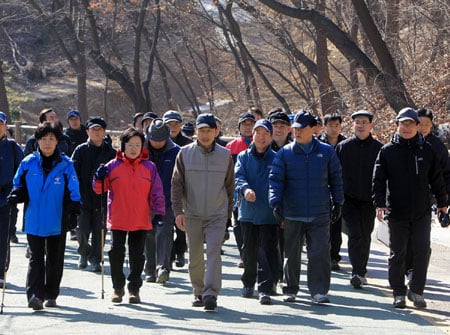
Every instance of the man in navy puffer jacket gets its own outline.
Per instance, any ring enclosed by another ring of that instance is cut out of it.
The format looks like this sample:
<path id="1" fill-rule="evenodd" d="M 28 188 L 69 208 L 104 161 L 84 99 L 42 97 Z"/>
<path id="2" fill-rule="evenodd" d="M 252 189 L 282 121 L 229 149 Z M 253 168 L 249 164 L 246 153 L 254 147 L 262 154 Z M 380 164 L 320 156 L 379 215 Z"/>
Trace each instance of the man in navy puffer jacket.
<path id="1" fill-rule="evenodd" d="M 292 125 L 295 142 L 288 144 L 279 150 L 274 160 L 269 178 L 269 202 L 279 220 L 284 221 L 285 253 L 284 277 L 285 284 L 283 291 L 286 302 L 294 302 L 299 288 L 300 260 L 300 250 L 302 237 L 306 237 L 308 260 L 308 287 L 314 303 L 329 303 L 328 293 L 331 273 L 330 264 L 330 243 L 329 238 L 330 232 L 330 211 L 332 220 L 338 219 L 341 215 L 341 208 L 344 201 L 340 163 L 333 148 L 329 144 L 322 143 L 313 136 L 313 128 L 317 122 L 314 116 L 308 111 L 301 111 L 296 114 Z M 332 207 L 330 210 L 330 195 L 332 200 Z"/>

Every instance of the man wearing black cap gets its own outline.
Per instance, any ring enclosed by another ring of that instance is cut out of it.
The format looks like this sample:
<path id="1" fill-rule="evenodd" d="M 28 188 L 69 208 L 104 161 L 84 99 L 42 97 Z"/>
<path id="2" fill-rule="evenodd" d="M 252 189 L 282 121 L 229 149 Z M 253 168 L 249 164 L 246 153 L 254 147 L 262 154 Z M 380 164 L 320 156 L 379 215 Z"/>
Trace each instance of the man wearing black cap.
<path id="1" fill-rule="evenodd" d="M 221 288 L 222 270 L 221 247 L 227 220 L 231 218 L 233 204 L 234 182 L 234 165 L 228 150 L 214 142 L 218 132 L 215 117 L 209 113 L 199 114 L 196 120 L 197 141 L 180 149 L 177 157 L 172 178 L 172 186 L 171 199 L 177 227 L 186 231 L 189 247 L 189 275 L 193 288 L 195 299 L 192 304 L 195 308 L 204 306 L 206 311 L 214 311 L 217 306 L 217 297 Z M 204 242 L 206 242 L 206 263 L 204 259 Z"/>
<path id="2" fill-rule="evenodd" d="M 341 207 L 344 201 L 342 186 L 342 178 L 340 164 L 334 149 L 330 146 L 319 141 L 313 134 L 313 128 L 316 124 L 316 120 L 310 112 L 302 110 L 296 114 L 292 126 L 295 141 L 281 148 L 274 159 L 269 177 L 269 202 L 275 216 L 284 226 L 285 249 L 284 282 L 283 292 L 285 296 L 284 301 L 289 302 L 295 302 L 299 287 L 302 240 L 306 237 L 308 260 L 307 279 L 309 291 L 314 303 L 322 304 L 330 302 L 328 295 L 331 275 L 330 260 L 330 246 L 329 233 L 330 221 L 336 220 L 341 214 Z M 330 206 L 330 196 L 333 202 Z"/>
<path id="3" fill-rule="evenodd" d="M 342 126 L 342 116 L 337 113 L 331 113 L 324 116 L 325 131 L 319 136 L 319 140 L 330 145 L 334 148 L 336 148 L 337 144 L 346 139 L 346 137 L 341 134 Z M 339 261 L 341 260 L 340 251 L 341 246 L 342 242 L 342 222 L 341 217 L 334 222 L 331 223 L 330 232 L 330 240 L 331 246 L 330 250 L 331 260 L 331 268 L 334 272 L 340 270 Z M 316 131 L 318 129 L 313 129 Z"/>
<path id="4" fill-rule="evenodd" d="M 288 115 L 283 112 L 279 111 L 271 114 L 269 120 L 273 127 L 273 137 L 271 145 L 272 149 L 276 152 L 282 147 L 287 144 L 291 142 L 290 134 L 291 128 L 291 123 Z"/>
<path id="5" fill-rule="evenodd" d="M 441 168 L 431 147 L 418 132 L 419 117 L 416 111 L 411 108 L 404 108 L 396 116 L 397 132 L 389 143 L 382 147 L 375 162 L 373 178 L 373 198 L 379 220 L 386 219 L 388 223 L 390 236 L 389 282 L 393 292 L 394 300 L 393 304 L 395 308 L 406 308 L 405 295 L 412 301 L 417 308 L 426 308 L 423 292 L 425 287 L 430 245 L 431 219 L 431 207 L 430 198 L 431 192 L 435 195 L 438 208 L 437 212 L 447 213 L 447 194 Z M 413 269 L 414 273 L 409 291 L 405 285 L 406 255 L 407 245 L 410 240 L 413 253 Z"/>
<path id="6" fill-rule="evenodd" d="M 365 110 L 361 110 L 352 114 L 354 136 L 341 142 L 336 147 L 336 151 L 341 163 L 342 169 L 343 184 L 345 201 L 343 207 L 342 217 L 348 228 L 348 253 L 350 262 L 352 266 L 352 276 L 350 281 L 354 288 L 360 288 L 367 283 L 366 277 L 368 260 L 370 252 L 371 236 L 374 226 L 375 214 L 375 209 L 371 197 L 373 167 L 382 143 L 374 139 L 371 134 L 373 126 L 373 113 Z"/>
<path id="7" fill-rule="evenodd" d="M 91 264 L 90 270 L 94 272 L 100 272 L 101 252 L 101 234 L 102 224 L 106 218 L 101 218 L 101 207 L 106 208 L 106 196 L 102 205 L 102 196 L 95 193 L 92 188 L 92 182 L 94 174 L 99 166 L 106 163 L 115 157 L 116 152 L 112 147 L 109 139 L 105 137 L 106 127 L 106 123 L 102 117 L 90 117 L 86 124 L 88 140 L 76 148 L 71 157 L 78 177 L 81 197 L 81 212 L 78 218 L 77 237 L 79 246 L 78 251 L 80 255 L 78 267 L 81 269 L 86 269 L 88 262 Z M 91 234 L 91 244 L 89 244 L 89 237 Z"/>
<path id="8" fill-rule="evenodd" d="M 182 129 L 182 131 L 183 135 L 191 139 L 192 139 L 195 133 L 195 126 L 190 122 L 188 122 L 184 124 L 181 129 Z"/>
<path id="9" fill-rule="evenodd" d="M 170 197 L 171 193 L 171 182 L 176 156 L 181 148 L 170 139 L 170 128 L 159 118 L 155 118 L 147 130 L 146 135 L 146 140 L 144 146 L 149 153 L 150 159 L 156 166 L 163 185 L 166 209 L 165 214 L 154 228 L 146 233 L 145 249 L 146 263 L 144 269 L 146 282 L 155 282 L 163 284 L 169 279 L 169 275 L 171 268 L 171 256 L 173 245 L 173 237 L 175 220 L 171 205 Z"/>
<path id="10" fill-rule="evenodd" d="M 65 129 L 64 134 L 70 139 L 71 145 L 67 154 L 69 156 L 71 156 L 75 148 L 79 145 L 85 142 L 88 138 L 85 125 L 81 125 L 81 118 L 80 114 L 77 110 L 73 109 L 67 113 L 67 119 L 69 126 Z"/>
<path id="11" fill-rule="evenodd" d="M 227 143 L 226 148 L 230 150 L 233 161 L 235 164 L 237 159 L 237 155 L 241 152 L 247 149 L 252 141 L 252 130 L 254 125 L 256 121 L 254 115 L 251 113 L 247 112 L 243 113 L 239 116 L 238 125 L 240 136 L 237 138 Z M 238 218 L 238 202 L 237 195 L 234 200 L 235 206 L 233 211 L 234 223 L 233 231 L 235 236 L 236 243 L 241 256 L 242 240 L 242 234 L 239 223 Z M 243 263 L 241 260 L 239 263 L 239 267 L 243 267 Z"/>
<path id="12" fill-rule="evenodd" d="M 152 112 L 147 112 L 142 116 L 141 123 L 141 130 L 145 133 L 153 121 L 155 119 L 159 117 L 154 113 Z"/>

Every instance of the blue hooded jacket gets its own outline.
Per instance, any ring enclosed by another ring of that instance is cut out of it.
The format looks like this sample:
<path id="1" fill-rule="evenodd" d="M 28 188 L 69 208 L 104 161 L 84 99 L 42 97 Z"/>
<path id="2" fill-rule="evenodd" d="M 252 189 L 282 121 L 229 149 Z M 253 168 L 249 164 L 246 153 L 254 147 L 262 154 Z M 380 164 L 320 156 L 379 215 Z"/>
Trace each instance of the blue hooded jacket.
<path id="1" fill-rule="evenodd" d="M 75 202 L 80 202 L 79 183 L 72 161 L 65 154 L 58 154 L 57 158 L 53 163 L 53 167 L 46 177 L 42 165 L 42 158 L 38 150 L 25 157 L 19 166 L 13 181 L 14 188 L 18 188 L 27 187 L 29 201 L 26 206 L 25 213 L 25 225 L 24 229 L 25 233 L 43 237 L 58 235 L 62 233 L 62 221 L 63 203 L 66 181 L 71 200 Z M 26 175 L 24 184 L 22 175 Z"/>
<path id="2" fill-rule="evenodd" d="M 273 215 L 272 210 L 269 205 L 267 194 L 269 189 L 269 174 L 275 154 L 270 145 L 261 157 L 258 157 L 255 147 L 252 143 L 249 148 L 238 155 L 235 167 L 235 178 L 236 190 L 240 200 L 238 221 L 250 222 L 256 225 L 267 224 L 276 224 L 278 223 Z M 256 202 L 251 202 L 244 199 L 244 192 L 250 188 L 256 193 Z"/>

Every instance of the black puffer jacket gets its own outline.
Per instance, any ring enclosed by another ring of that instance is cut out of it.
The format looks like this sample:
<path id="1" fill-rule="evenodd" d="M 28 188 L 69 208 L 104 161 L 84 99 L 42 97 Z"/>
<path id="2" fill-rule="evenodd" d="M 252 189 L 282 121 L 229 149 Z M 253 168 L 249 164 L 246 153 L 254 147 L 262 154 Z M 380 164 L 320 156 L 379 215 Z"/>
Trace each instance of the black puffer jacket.
<path id="1" fill-rule="evenodd" d="M 101 146 L 99 147 L 95 146 L 90 140 L 78 146 L 73 153 L 72 158 L 79 181 L 79 187 L 80 189 L 82 208 L 100 208 L 100 201 L 101 197 L 94 192 L 92 188 L 92 181 L 95 173 L 100 164 L 105 164 L 116 157 L 116 150 L 113 149 L 108 138 L 105 138 Z"/>
<path id="2" fill-rule="evenodd" d="M 383 144 L 372 137 L 372 134 L 366 139 L 362 140 L 355 136 L 338 143 L 336 147 L 336 152 L 341 162 L 344 192 L 346 199 L 349 199 L 364 202 L 371 202 L 372 179 L 374 164 L 379 151 Z"/>
<path id="3" fill-rule="evenodd" d="M 396 134 L 390 142 L 382 147 L 375 163 L 373 179 L 373 195 L 374 205 L 379 208 L 388 208 L 388 218 L 400 220 L 415 220 L 431 212 L 431 192 L 435 195 L 438 207 L 444 207 L 447 202 L 446 186 L 443 177 L 441 167 L 435 156 L 429 143 L 425 142 L 422 136 L 418 134 L 410 140 L 406 140 Z"/>

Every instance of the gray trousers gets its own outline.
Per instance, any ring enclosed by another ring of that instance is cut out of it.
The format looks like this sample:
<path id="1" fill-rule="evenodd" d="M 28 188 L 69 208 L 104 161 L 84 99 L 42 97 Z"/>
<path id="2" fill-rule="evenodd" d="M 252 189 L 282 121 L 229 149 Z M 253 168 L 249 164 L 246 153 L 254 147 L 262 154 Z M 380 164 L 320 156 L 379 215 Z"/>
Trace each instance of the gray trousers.
<path id="1" fill-rule="evenodd" d="M 171 254 L 174 236 L 174 229 L 175 221 L 173 212 L 170 207 L 166 207 L 166 214 L 163 218 L 162 224 L 158 224 L 157 222 L 153 222 L 153 229 L 146 232 L 145 246 L 144 253 L 146 261 L 144 271 L 146 275 L 156 275 L 159 268 L 164 268 L 169 271 L 171 270 Z"/>
<path id="2" fill-rule="evenodd" d="M 194 295 L 210 296 L 217 296 L 221 288 L 222 271 L 221 248 L 224 236 L 227 219 L 226 217 L 218 217 L 207 220 L 198 220 L 190 218 L 186 218 L 185 224 L 188 248 L 189 256 L 189 262 L 188 269 Z M 204 243 L 206 243 L 206 263 L 204 256 Z"/>
<path id="3" fill-rule="evenodd" d="M 285 252 L 284 269 L 285 285 L 283 288 L 283 294 L 297 294 L 299 289 L 301 253 L 302 242 L 304 237 L 306 238 L 308 260 L 307 271 L 307 280 L 309 291 L 312 297 L 316 294 L 327 294 L 329 290 L 331 273 L 330 258 L 330 243 L 329 239 L 330 221 L 329 216 L 317 217 L 313 222 L 290 221 L 287 218 L 285 222 L 284 237 L 285 241 L 284 248 Z"/>

